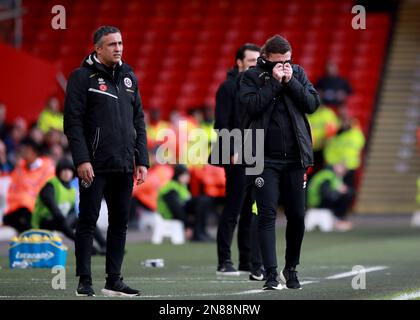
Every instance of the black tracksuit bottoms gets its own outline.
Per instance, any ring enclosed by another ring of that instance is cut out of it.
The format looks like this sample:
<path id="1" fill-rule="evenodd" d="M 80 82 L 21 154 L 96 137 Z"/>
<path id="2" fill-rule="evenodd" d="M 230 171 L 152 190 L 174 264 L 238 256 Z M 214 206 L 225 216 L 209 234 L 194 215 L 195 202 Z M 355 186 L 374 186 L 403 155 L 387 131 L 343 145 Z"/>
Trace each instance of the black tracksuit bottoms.
<path id="1" fill-rule="evenodd" d="M 113 173 L 96 173 L 92 184 L 87 189 L 80 185 L 80 194 L 79 217 L 76 229 L 75 251 L 76 257 L 76 276 L 91 276 L 91 259 L 93 239 L 102 199 L 104 196 L 108 209 L 108 224 L 106 250 L 106 275 L 113 277 L 121 275 L 121 268 L 123 260 L 127 229 L 133 185 L 133 173 L 111 172 Z"/>
<path id="2" fill-rule="evenodd" d="M 245 174 L 245 168 L 241 166 L 230 165 L 225 167 L 226 185 L 226 196 L 225 205 L 219 221 L 217 235 L 217 245 L 218 261 L 219 265 L 229 262 L 232 262 L 231 257 L 231 247 L 234 231 L 238 223 L 238 239 L 239 261 L 239 269 L 249 269 L 251 261 L 250 255 L 251 247 L 250 229 L 251 227 L 252 211 L 253 197 L 252 197 L 250 185 Z"/>
<path id="3" fill-rule="evenodd" d="M 264 170 L 262 174 L 255 179 L 256 189 L 256 198 L 258 210 L 258 230 L 262 259 L 265 270 L 269 271 L 277 268 L 275 225 L 279 199 L 283 205 L 287 221 L 286 234 L 286 244 L 285 263 L 287 267 L 293 267 L 299 264 L 301 245 L 303 240 L 305 227 L 304 223 L 306 192 L 305 169 L 302 168 L 300 164 L 284 164 L 276 162 L 265 162 Z"/>

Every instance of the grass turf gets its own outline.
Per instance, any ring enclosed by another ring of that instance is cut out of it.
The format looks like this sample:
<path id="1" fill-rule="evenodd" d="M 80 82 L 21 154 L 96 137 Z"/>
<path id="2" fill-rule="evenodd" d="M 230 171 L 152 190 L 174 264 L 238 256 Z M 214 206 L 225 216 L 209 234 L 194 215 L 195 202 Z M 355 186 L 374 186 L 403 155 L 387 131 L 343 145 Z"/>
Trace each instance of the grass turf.
<path id="1" fill-rule="evenodd" d="M 301 264 L 298 268 L 300 280 L 303 284 L 303 290 L 261 291 L 263 282 L 249 281 L 247 274 L 234 277 L 217 277 L 215 273 L 216 269 L 216 248 L 214 243 L 188 243 L 179 247 L 167 243 L 158 246 L 147 243 L 128 243 L 123 269 L 124 281 L 133 287 L 141 289 L 143 295 L 137 299 L 239 299 L 243 300 L 250 299 L 391 299 L 406 293 L 420 292 L 420 257 L 419 253 L 420 231 L 401 226 L 390 226 L 384 227 L 368 226 L 345 233 L 324 233 L 316 232 L 306 233 L 302 249 Z M 2 244 L 0 260 L 0 299 L 82 299 L 75 297 L 76 285 L 74 251 L 69 249 L 66 273 L 66 290 L 52 290 L 51 280 L 56 275 L 45 269 L 12 270 L 8 268 L 7 244 Z M 330 276 L 351 271 L 354 265 L 361 265 L 367 268 L 384 265 L 387 269 L 366 273 L 366 290 L 354 290 L 351 285 L 353 276 L 349 276 L 338 279 L 325 279 Z M 100 291 L 104 284 L 104 257 L 93 257 L 92 266 L 94 281 L 94 288 L 98 296 L 93 299 L 102 299 Z M 277 248 L 279 265 L 283 265 L 284 239 L 284 228 L 280 228 L 277 233 Z M 162 258 L 165 262 L 164 268 L 146 268 L 140 263 L 149 258 Z M 233 257 L 237 264 L 237 251 L 234 243 L 233 248 Z"/>

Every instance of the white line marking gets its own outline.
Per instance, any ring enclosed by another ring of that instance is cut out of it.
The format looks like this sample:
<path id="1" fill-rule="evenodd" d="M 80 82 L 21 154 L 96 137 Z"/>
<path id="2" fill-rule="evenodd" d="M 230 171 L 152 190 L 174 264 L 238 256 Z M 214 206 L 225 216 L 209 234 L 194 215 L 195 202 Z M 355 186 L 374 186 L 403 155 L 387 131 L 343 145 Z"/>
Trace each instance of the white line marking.
<path id="1" fill-rule="evenodd" d="M 330 276 L 325 278 L 325 279 L 330 280 L 335 279 L 339 279 L 354 276 L 360 274 L 360 271 L 351 271 L 349 272 L 341 273 Z M 365 273 L 376 271 L 384 270 L 390 268 L 386 266 L 376 266 L 374 267 L 367 268 L 363 271 L 365 271 Z"/>
<path id="2" fill-rule="evenodd" d="M 321 281 L 304 281 L 300 282 L 301 285 L 305 285 L 314 283 L 318 283 Z"/>
<path id="3" fill-rule="evenodd" d="M 406 293 L 408 294 L 403 294 L 392 299 L 393 300 L 410 300 L 420 298 L 420 291 L 416 291 L 418 292 Z"/>
<path id="4" fill-rule="evenodd" d="M 247 295 L 258 294 L 268 292 L 261 289 L 253 289 L 251 290 L 241 291 L 237 292 L 223 293 L 219 292 L 209 293 L 201 293 L 185 294 L 175 295 L 171 294 L 165 295 L 142 295 L 138 297 L 133 298 L 169 298 L 186 297 L 184 298 L 193 297 L 197 297 L 220 296 L 226 296 Z M 32 298 L 55 298 L 59 299 L 60 297 L 54 295 L 50 295 L 28 296 L 23 295 L 19 296 L 0 296 L 0 299 L 21 298 L 19 299 Z M 302 281 L 300 284 L 305 285 L 313 283 L 317 283 L 320 281 Z M 97 295 L 98 298 L 115 298 L 113 297 L 108 297 L 100 295 Z M 62 298 L 71 298 L 71 296 L 63 296 Z M 121 298 L 120 296 L 116 298 Z M 73 297 L 76 298 L 78 297 Z"/>
<path id="5" fill-rule="evenodd" d="M 39 298 L 59 298 L 59 297 L 51 295 L 41 295 L 37 296 L 0 296 L 0 299 L 21 299 L 28 298 L 32 299 Z"/>

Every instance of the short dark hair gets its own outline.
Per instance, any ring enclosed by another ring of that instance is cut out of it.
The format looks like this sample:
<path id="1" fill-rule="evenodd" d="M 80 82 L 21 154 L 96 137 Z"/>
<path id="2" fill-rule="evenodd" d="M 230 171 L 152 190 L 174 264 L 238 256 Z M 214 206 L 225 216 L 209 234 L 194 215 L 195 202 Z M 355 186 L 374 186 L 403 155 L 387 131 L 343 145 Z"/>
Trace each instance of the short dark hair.
<path id="1" fill-rule="evenodd" d="M 260 47 L 254 44 L 250 43 L 246 43 L 240 47 L 237 51 L 235 57 L 235 66 L 236 64 L 237 59 L 242 60 L 245 58 L 245 52 L 246 50 L 255 51 L 259 52 L 261 49 Z"/>
<path id="2" fill-rule="evenodd" d="M 284 54 L 289 51 L 291 52 L 292 50 L 289 42 L 283 37 L 279 35 L 274 35 L 274 36 L 268 39 L 265 43 L 261 49 L 261 55 L 268 56 L 266 55 L 279 53 Z"/>
<path id="3" fill-rule="evenodd" d="M 94 32 L 93 37 L 93 41 L 94 45 L 97 45 L 101 40 L 103 36 L 114 33 L 121 33 L 119 29 L 117 27 L 111 26 L 101 26 Z"/>
<path id="4" fill-rule="evenodd" d="M 41 152 L 42 146 L 39 144 L 34 140 L 31 137 L 27 136 L 20 142 L 20 146 L 26 146 L 31 148 L 35 153 L 39 155 Z"/>

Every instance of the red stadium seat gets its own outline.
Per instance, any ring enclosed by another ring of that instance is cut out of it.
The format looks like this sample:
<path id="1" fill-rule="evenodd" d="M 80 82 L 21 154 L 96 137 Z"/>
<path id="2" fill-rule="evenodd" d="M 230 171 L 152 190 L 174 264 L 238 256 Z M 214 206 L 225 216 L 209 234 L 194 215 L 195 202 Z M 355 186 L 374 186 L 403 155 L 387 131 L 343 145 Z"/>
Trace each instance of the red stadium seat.
<path id="1" fill-rule="evenodd" d="M 300 0 L 286 2 L 274 0 L 264 0 L 260 1 L 246 0 L 239 2 L 221 0 L 209 1 L 167 0 L 145 1 L 127 0 L 123 2 L 111 0 L 103 0 L 99 3 L 80 0 L 61 0 L 68 12 L 68 29 L 58 32 L 51 29 L 49 16 L 41 12 L 47 12 L 54 1 L 23 1 L 28 11 L 23 20 L 24 36 L 23 48 L 36 55 L 49 59 L 62 69 L 65 75 L 79 65 L 87 52 L 91 51 L 91 35 L 99 25 L 114 24 L 122 30 L 125 47 L 124 59 L 134 67 L 139 79 L 144 106 L 156 105 L 167 111 L 176 106 L 185 109 L 205 103 L 214 104 L 214 94 L 219 84 L 225 79 L 227 69 L 231 68 L 237 47 L 245 42 L 253 42 L 261 46 L 267 38 L 277 33 L 286 36 L 292 44 L 294 62 L 303 66 L 313 83 L 323 74 L 325 62 L 329 59 L 336 60 L 342 74 L 348 78 L 355 92 L 348 101 L 349 107 L 359 113 L 367 128 L 383 64 L 391 18 L 386 13 L 369 13 L 366 30 L 353 30 L 350 23 L 353 0 L 334 1 L 330 0 L 320 0 L 316 1 Z M 255 14 L 264 11 L 264 15 Z"/>

